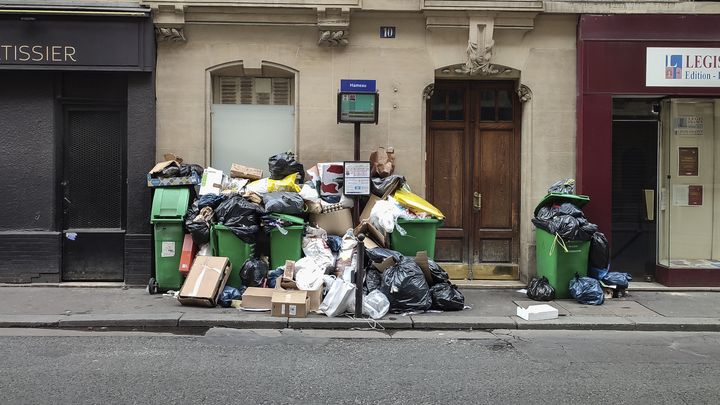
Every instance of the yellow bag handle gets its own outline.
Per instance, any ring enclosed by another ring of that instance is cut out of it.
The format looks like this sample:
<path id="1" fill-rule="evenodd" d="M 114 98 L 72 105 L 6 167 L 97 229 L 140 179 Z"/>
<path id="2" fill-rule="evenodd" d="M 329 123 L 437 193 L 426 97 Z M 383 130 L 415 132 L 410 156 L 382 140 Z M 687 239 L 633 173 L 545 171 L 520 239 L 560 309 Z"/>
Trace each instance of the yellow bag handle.
<path id="1" fill-rule="evenodd" d="M 556 243 L 561 246 L 566 253 L 568 253 L 569 252 L 567 247 L 566 244 L 561 236 L 556 232 L 555 235 L 554 239 L 549 251 L 549 256 L 552 256 L 554 252 Z"/>

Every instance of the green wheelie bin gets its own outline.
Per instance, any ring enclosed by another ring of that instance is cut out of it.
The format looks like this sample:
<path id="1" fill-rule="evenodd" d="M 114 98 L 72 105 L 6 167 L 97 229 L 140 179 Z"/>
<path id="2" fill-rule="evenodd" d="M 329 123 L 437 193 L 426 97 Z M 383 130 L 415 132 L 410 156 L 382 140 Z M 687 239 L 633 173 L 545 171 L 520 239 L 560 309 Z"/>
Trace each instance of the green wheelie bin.
<path id="1" fill-rule="evenodd" d="M 545 276 L 555 290 L 556 298 L 560 299 L 571 298 L 569 292 L 569 283 L 576 273 L 582 276 L 587 276 L 587 271 L 590 245 L 590 241 L 564 240 L 558 235 L 550 233 L 542 229 L 536 227 L 535 233 L 536 239 L 536 253 L 537 277 Z M 535 210 L 535 216 L 543 206 L 554 203 L 570 202 L 581 208 L 589 201 L 589 197 L 581 195 L 550 193 L 544 197 Z"/>
<path id="2" fill-rule="evenodd" d="M 429 258 L 434 260 L 436 236 L 437 230 L 442 224 L 442 221 L 434 218 L 426 218 L 424 219 L 398 219 L 397 224 L 406 231 L 406 235 L 401 235 L 397 229 L 390 234 L 390 243 L 391 249 L 395 250 L 407 256 L 415 256 L 418 251 L 426 251 Z"/>
<path id="3" fill-rule="evenodd" d="M 301 218 L 295 216 L 284 214 L 271 214 L 271 216 L 293 224 L 283 228 L 284 232 L 277 228 L 273 228 L 270 232 L 270 268 L 275 269 L 283 266 L 287 260 L 298 261 L 302 256 L 302 240 L 305 228 L 305 221 Z"/>
<path id="4" fill-rule="evenodd" d="M 148 285 L 148 290 L 152 295 L 160 290 L 179 290 L 183 282 L 183 278 L 179 270 L 179 266 L 184 237 L 183 220 L 189 204 L 190 190 L 186 187 L 165 187 L 155 189 L 151 214 L 151 222 L 154 226 L 154 251 L 155 277 L 150 279 Z"/>
<path id="5" fill-rule="evenodd" d="M 254 244 L 248 244 L 236 236 L 227 226 L 220 224 L 212 225 L 210 236 L 211 249 L 214 256 L 228 257 L 231 264 L 231 273 L 226 284 L 239 289 L 243 285 L 240 276 L 240 271 L 245 261 L 254 255 Z"/>

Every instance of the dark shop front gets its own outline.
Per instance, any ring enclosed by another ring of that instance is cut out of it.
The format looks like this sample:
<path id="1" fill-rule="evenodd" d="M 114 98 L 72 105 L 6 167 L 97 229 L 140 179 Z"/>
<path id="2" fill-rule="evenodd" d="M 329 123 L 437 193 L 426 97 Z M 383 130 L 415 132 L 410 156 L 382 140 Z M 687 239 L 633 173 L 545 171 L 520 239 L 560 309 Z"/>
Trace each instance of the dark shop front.
<path id="1" fill-rule="evenodd" d="M 155 108 L 154 77 L 155 51 L 153 27 L 148 10 L 141 8 L 72 8 L 64 9 L 41 8 L 34 10 L 0 9 L 0 172 L 4 176 L 2 197 L 4 213 L 0 222 L 0 283 L 53 283 L 75 281 L 107 281 L 146 284 L 152 268 L 152 237 L 149 219 L 151 196 L 144 180 L 146 171 L 155 162 Z"/>
<path id="2" fill-rule="evenodd" d="M 592 196 L 592 201 L 583 211 L 606 232 L 611 244 L 611 266 L 614 271 L 631 272 L 638 279 L 656 280 L 668 286 L 697 286 L 720 285 L 720 152 L 720 17 L 716 15 L 586 15 L 581 17 L 578 33 L 578 95 L 577 170 L 578 192 Z"/>

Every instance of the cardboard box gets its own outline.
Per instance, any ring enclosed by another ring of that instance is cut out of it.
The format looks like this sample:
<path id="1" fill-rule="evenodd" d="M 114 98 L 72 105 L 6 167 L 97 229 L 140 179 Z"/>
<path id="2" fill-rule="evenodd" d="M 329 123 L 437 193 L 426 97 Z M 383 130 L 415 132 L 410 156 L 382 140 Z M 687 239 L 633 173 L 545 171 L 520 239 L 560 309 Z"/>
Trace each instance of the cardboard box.
<path id="1" fill-rule="evenodd" d="M 242 295 L 242 307 L 246 309 L 254 309 L 258 310 L 262 309 L 267 310 L 271 310 L 272 306 L 272 297 L 275 290 L 270 288 L 248 287 Z"/>
<path id="2" fill-rule="evenodd" d="M 382 273 L 383 272 L 390 267 L 391 267 L 396 264 L 396 263 L 395 259 L 391 256 L 385 259 L 381 262 L 374 262 L 372 263 L 375 268 L 380 272 Z"/>
<path id="3" fill-rule="evenodd" d="M 222 189 L 222 185 L 224 173 L 220 170 L 215 169 L 211 167 L 209 167 L 204 170 L 201 181 L 199 195 L 214 194 L 219 195 Z"/>
<path id="4" fill-rule="evenodd" d="M 365 206 L 358 219 L 360 222 L 369 220 L 372 209 L 378 201 L 382 200 L 381 199 L 375 195 L 371 194 Z"/>
<path id="5" fill-rule="evenodd" d="M 228 257 L 201 256 L 197 256 L 184 283 L 181 288 L 178 297 L 179 302 L 184 305 L 194 305 L 212 307 L 216 306 L 219 293 L 223 290 L 231 271 L 231 265 Z"/>
<path id="6" fill-rule="evenodd" d="M 276 287 L 275 290 L 282 291 L 304 291 L 307 293 L 308 301 L 308 312 L 318 311 L 323 298 L 322 294 L 323 292 L 323 284 L 314 290 L 299 290 L 296 285 L 294 281 L 292 281 L 292 284 L 280 283 L 276 283 Z"/>
<path id="7" fill-rule="evenodd" d="M 429 266 L 428 257 L 426 251 L 420 251 L 416 253 L 415 260 L 416 264 L 420 267 L 424 275 L 427 282 L 432 284 L 432 273 Z"/>
<path id="8" fill-rule="evenodd" d="M 147 174 L 147 187 L 159 187 L 180 186 L 197 185 L 201 184 L 201 177 L 197 173 L 193 172 L 190 176 L 182 177 L 154 178 L 151 174 Z"/>
<path id="9" fill-rule="evenodd" d="M 343 209 L 338 211 L 311 215 L 311 222 L 323 229 L 330 235 L 343 236 L 348 230 L 353 228 L 352 214 L 350 209 Z"/>
<path id="10" fill-rule="evenodd" d="M 285 290 L 276 288 L 272 296 L 272 303 L 271 316 L 278 317 L 302 318 L 307 317 L 309 309 L 309 299 L 307 291 L 299 290 Z"/>
<path id="11" fill-rule="evenodd" d="M 523 319 L 532 321 L 537 320 L 543 320 L 554 319 L 558 318 L 558 310 L 552 306 L 547 304 L 541 304 L 539 305 L 531 305 L 525 308 L 518 306 L 517 309 L 517 316 Z"/>
<path id="12" fill-rule="evenodd" d="M 191 235 L 187 234 L 184 237 L 179 267 L 179 272 L 185 276 L 189 273 L 192 262 L 195 256 L 197 251 L 197 247 L 194 242 Z"/>
<path id="13" fill-rule="evenodd" d="M 355 228 L 353 233 L 357 237 L 360 233 L 364 233 L 366 237 L 364 241 L 364 244 L 367 249 L 371 249 L 378 246 L 385 247 L 387 246 L 387 238 L 386 233 L 379 230 L 367 221 L 361 221 L 361 223 Z"/>
<path id="14" fill-rule="evenodd" d="M 237 178 L 241 178 L 253 180 L 257 180 L 263 177 L 263 170 L 259 169 L 252 168 L 238 164 L 233 163 L 231 166 L 230 177 Z"/>

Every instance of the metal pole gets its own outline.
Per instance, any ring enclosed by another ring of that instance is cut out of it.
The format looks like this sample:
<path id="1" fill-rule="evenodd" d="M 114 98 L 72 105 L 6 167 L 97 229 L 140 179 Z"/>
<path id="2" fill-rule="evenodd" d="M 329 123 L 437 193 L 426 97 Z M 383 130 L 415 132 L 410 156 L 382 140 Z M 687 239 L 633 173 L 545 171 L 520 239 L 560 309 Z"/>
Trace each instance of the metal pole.
<path id="1" fill-rule="evenodd" d="M 365 271 L 364 263 L 365 249 L 364 243 L 365 235 L 364 233 L 360 233 L 357 237 L 358 241 L 357 258 L 357 265 L 355 273 L 355 283 L 356 287 L 355 296 L 355 317 L 358 318 L 362 317 L 363 283 L 364 283 Z"/>
<path id="2" fill-rule="evenodd" d="M 354 160 L 359 162 L 360 158 L 360 123 L 355 121 L 354 126 Z"/>

